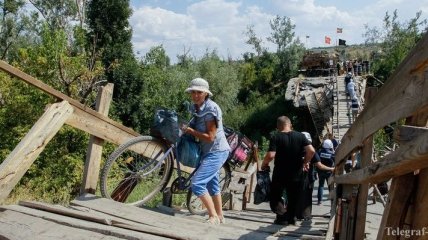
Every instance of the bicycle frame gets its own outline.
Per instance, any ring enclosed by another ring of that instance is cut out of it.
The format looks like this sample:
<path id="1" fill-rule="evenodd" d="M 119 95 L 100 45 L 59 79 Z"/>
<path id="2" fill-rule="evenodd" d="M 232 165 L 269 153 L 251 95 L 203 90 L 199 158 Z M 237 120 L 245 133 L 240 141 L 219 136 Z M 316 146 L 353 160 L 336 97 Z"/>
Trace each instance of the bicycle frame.
<path id="1" fill-rule="evenodd" d="M 180 165 L 181 165 L 177 157 L 177 143 L 173 144 L 170 145 L 170 146 L 160 159 L 157 158 L 160 156 L 161 152 L 158 153 L 145 167 L 141 168 L 139 172 L 143 171 L 147 168 L 148 168 L 156 161 L 157 161 L 156 165 L 147 172 L 143 172 L 142 176 L 145 176 L 150 174 L 154 171 L 158 169 L 164 161 L 171 153 L 175 160 L 176 166 L 176 170 L 178 177 L 176 178 L 181 180 L 179 180 L 178 189 L 181 190 L 187 190 L 190 186 L 190 181 L 192 177 L 195 173 L 199 166 L 199 165 L 193 170 L 187 178 L 182 177 L 182 171 Z"/>

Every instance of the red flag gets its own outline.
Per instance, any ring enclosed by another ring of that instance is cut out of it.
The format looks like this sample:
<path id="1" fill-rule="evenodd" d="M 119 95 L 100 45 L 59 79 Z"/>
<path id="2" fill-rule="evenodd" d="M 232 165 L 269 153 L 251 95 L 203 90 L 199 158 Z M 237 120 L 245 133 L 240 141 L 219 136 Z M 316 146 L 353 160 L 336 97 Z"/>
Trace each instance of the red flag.
<path id="1" fill-rule="evenodd" d="M 327 36 L 325 36 L 325 42 L 326 44 L 330 44 L 331 42 L 331 38 Z"/>
<path id="2" fill-rule="evenodd" d="M 344 29 L 340 28 L 337 28 L 337 33 L 342 33 L 342 30 Z"/>

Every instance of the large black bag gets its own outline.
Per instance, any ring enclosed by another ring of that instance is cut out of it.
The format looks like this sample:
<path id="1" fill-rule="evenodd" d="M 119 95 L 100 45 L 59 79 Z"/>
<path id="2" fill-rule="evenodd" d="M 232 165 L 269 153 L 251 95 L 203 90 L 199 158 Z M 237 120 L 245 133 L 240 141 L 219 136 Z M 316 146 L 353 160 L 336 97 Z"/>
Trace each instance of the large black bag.
<path id="1" fill-rule="evenodd" d="M 270 177 L 270 170 L 268 167 L 268 169 L 257 171 L 256 175 L 257 177 L 257 182 L 254 193 L 254 204 L 258 204 L 269 201 L 270 189 L 271 180 Z"/>
<path id="2" fill-rule="evenodd" d="M 164 138 L 171 143 L 176 143 L 179 139 L 179 128 L 178 117 L 177 113 L 173 110 L 163 109 L 164 108 L 160 108 L 155 110 L 154 122 L 150 130 L 152 136 L 160 137 Z"/>

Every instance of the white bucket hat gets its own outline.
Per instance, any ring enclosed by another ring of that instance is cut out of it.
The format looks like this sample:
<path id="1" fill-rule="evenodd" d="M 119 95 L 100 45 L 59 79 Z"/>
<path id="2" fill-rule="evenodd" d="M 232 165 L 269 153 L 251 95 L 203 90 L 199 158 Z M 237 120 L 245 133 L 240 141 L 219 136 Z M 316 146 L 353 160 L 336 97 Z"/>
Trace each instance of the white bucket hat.
<path id="1" fill-rule="evenodd" d="M 214 95 L 209 91 L 209 85 L 207 81 L 204 79 L 200 78 L 196 78 L 192 80 L 189 87 L 184 91 L 188 93 L 191 91 L 200 91 L 208 93 L 210 97 Z"/>

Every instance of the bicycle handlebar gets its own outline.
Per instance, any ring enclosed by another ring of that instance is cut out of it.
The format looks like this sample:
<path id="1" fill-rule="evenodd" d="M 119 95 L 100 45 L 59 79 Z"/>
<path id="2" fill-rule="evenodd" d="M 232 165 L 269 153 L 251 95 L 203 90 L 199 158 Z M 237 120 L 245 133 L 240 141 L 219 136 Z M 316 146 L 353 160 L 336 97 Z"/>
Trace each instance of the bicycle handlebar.
<path id="1" fill-rule="evenodd" d="M 206 112 L 201 114 L 197 114 L 196 112 L 191 115 L 194 117 L 202 117 L 210 113 L 213 113 L 211 112 Z"/>

